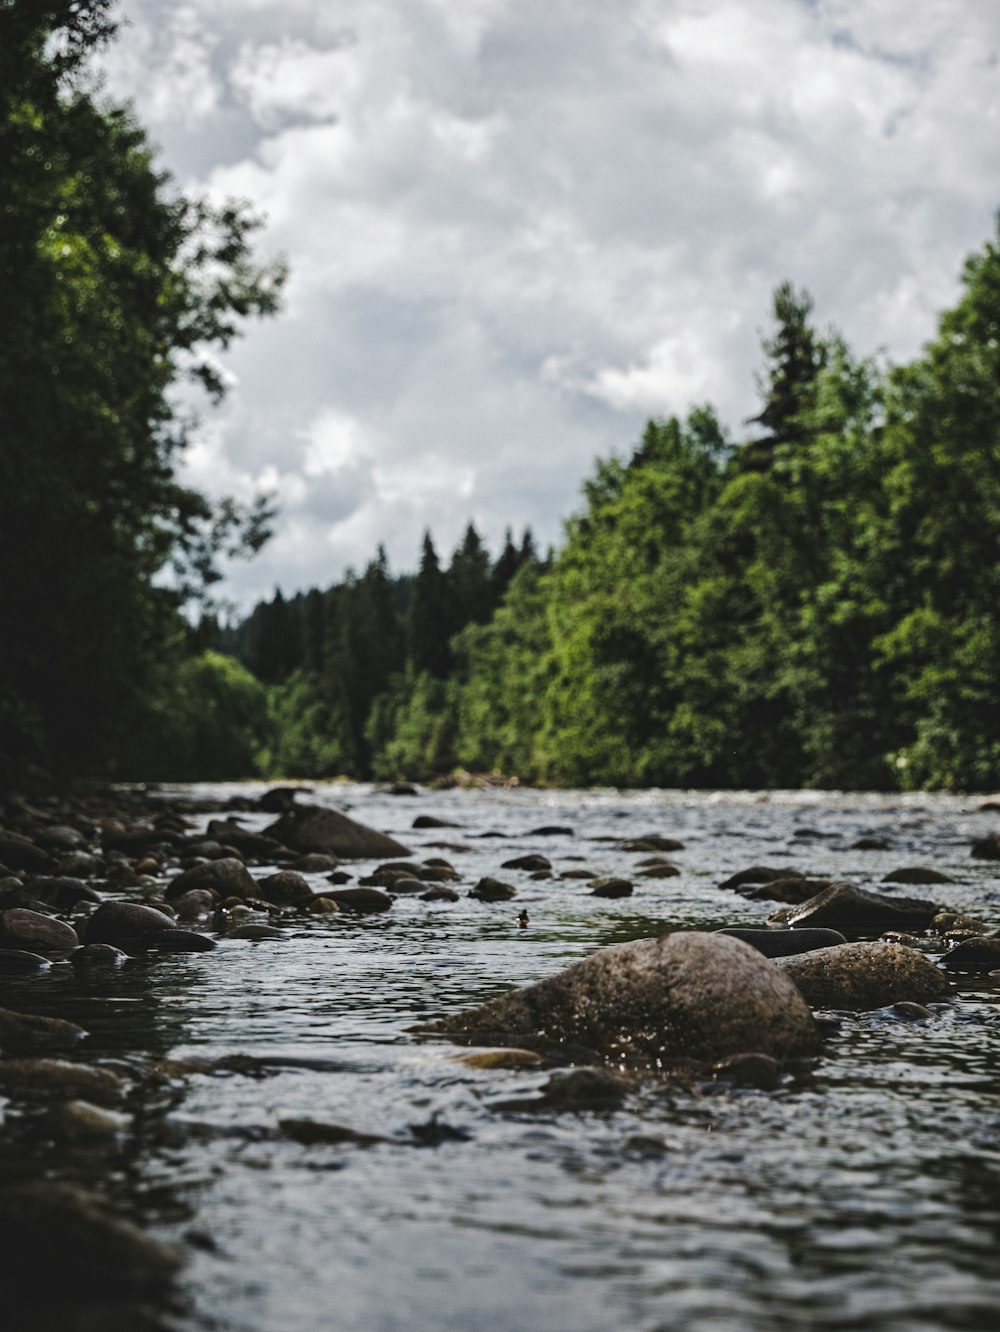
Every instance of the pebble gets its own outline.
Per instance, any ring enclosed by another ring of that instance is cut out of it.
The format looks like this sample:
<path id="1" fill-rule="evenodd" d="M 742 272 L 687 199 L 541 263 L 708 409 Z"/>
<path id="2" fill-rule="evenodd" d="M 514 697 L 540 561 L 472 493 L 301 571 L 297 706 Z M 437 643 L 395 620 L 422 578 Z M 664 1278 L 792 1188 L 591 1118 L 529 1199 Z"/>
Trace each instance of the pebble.
<path id="1" fill-rule="evenodd" d="M 516 896 L 516 889 L 511 885 L 487 876 L 481 879 L 467 895 L 472 899 L 484 902 L 495 902 L 508 900 Z"/>

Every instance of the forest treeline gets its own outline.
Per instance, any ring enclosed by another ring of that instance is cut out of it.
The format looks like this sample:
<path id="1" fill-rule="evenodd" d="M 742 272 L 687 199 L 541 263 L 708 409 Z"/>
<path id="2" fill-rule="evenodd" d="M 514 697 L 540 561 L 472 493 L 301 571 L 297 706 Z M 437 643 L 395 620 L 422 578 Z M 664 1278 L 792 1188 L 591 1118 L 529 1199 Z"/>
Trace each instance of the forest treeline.
<path id="1" fill-rule="evenodd" d="M 649 423 L 630 456 L 598 462 L 559 550 L 544 560 L 509 541 L 494 566 L 473 527 L 444 571 L 428 534 L 416 577 L 393 581 L 381 552 L 360 577 L 286 602 L 278 595 L 214 644 L 241 659 L 244 704 L 255 698 L 256 739 L 244 756 L 270 775 L 429 779 L 459 766 L 543 783 L 736 787 L 996 788 L 1000 780 L 1000 249 L 993 239 L 965 265 L 961 298 L 941 319 L 936 337 L 911 364 L 892 366 L 856 355 L 837 332 L 816 327 L 810 295 L 784 282 L 776 290 L 758 378 L 759 411 L 739 443 L 729 438 L 711 407 Z"/>
<path id="2" fill-rule="evenodd" d="M 777 287 L 758 380 L 759 412 L 734 439 L 709 406 L 650 423 L 630 454 L 598 462 L 558 549 L 540 559 L 528 533 L 492 558 L 473 525 L 443 565 L 428 532 L 416 574 L 394 577 L 380 551 L 361 574 L 288 598 L 276 595 L 235 626 L 189 615 L 219 577 L 219 558 L 258 550 L 275 518 L 267 504 L 212 503 L 178 479 L 189 428 L 176 391 L 192 379 L 217 399 L 225 386 L 213 352 L 227 348 L 248 318 L 277 309 L 284 268 L 253 256 L 255 218 L 243 203 L 214 204 L 176 191 L 130 111 L 104 99 L 88 72 L 91 53 L 114 36 L 113 0 L 0 5 L 0 256 L 5 312 L 0 354 L 0 784 L 98 774 L 140 779 L 299 775 L 426 779 L 458 767 L 559 784 L 997 788 L 1000 784 L 1000 264 L 1000 234 L 966 262 L 960 297 L 920 356 L 904 366 L 856 355 L 836 332 L 817 328 L 809 295 L 787 283 Z"/>

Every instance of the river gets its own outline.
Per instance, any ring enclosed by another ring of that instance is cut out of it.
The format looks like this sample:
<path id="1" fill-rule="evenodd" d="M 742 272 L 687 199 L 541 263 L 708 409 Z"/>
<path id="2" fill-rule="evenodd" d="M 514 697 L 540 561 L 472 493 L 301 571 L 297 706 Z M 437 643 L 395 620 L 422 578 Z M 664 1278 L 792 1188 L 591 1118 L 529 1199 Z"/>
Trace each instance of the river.
<path id="1" fill-rule="evenodd" d="M 406 797 L 336 783 L 311 796 L 399 838 L 420 858 L 446 856 L 465 880 L 455 904 L 402 896 L 385 915 L 291 917 L 285 940 L 222 942 L 214 952 L 136 960 L 114 975 L 79 977 L 65 964 L 42 976 L 6 981 L 5 1004 L 76 1019 L 92 1033 L 86 1058 L 179 1062 L 134 1108 L 134 1131 L 97 1148 L 33 1146 L 45 1170 L 96 1183 L 190 1257 L 169 1326 L 184 1332 L 472 1332 L 606 1332 L 734 1332 L 779 1329 L 989 1329 L 1000 1319 L 1000 1106 L 998 977 L 973 978 L 927 1022 L 911 1022 L 886 1011 L 844 1016 L 815 1069 L 770 1092 L 704 1087 L 699 1094 L 641 1082 L 619 1110 L 558 1114 L 531 1107 L 550 1070 L 470 1068 L 455 1045 L 415 1038 L 410 1026 L 541 978 L 607 944 L 677 930 L 763 923 L 772 907 L 717 888 L 722 878 L 750 864 L 778 864 L 872 886 L 897 865 L 934 865 L 957 882 L 916 892 L 1000 926 L 1000 865 L 970 859 L 970 842 L 1000 822 L 961 797 L 780 793 L 450 791 Z M 637 880 L 632 898 L 599 900 L 581 879 L 533 880 L 501 862 L 529 851 L 546 855 L 558 872 L 580 867 L 630 876 L 641 858 L 616 843 L 652 832 L 681 840 L 677 878 Z M 288 1119 L 310 1119 L 376 1138 L 304 1145 L 280 1129 Z M 487 873 L 517 885 L 514 901 L 485 905 L 463 894 Z M 255 794 L 264 787 L 184 787 L 193 795 Z M 459 827 L 413 831 L 417 814 L 432 814 Z M 884 837 L 891 850 L 850 850 L 861 835 Z M 189 1060 L 225 1061 L 206 1073 L 183 1070 Z M 253 814 L 246 826 L 263 829 L 270 817 Z M 537 834 L 543 824 L 573 831 Z"/>

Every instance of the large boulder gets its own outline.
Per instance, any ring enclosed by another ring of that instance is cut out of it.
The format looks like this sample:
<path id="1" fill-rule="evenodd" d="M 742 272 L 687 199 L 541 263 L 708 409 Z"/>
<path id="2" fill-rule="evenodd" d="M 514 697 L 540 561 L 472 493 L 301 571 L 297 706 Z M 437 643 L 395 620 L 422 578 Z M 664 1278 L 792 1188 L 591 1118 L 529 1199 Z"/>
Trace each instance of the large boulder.
<path id="1" fill-rule="evenodd" d="M 170 916 L 152 907 L 136 903 L 110 901 L 103 904 L 92 916 L 87 923 L 85 939 L 87 945 L 106 944 L 117 946 L 141 946 L 146 939 L 152 938 L 175 928 L 175 920 Z"/>
<path id="2" fill-rule="evenodd" d="M 164 898 L 168 901 L 174 901 L 192 890 L 212 890 L 224 898 L 232 896 L 243 898 L 260 898 L 260 889 L 242 861 L 234 857 L 225 857 L 200 863 L 183 872 L 173 879 L 164 892 Z"/>
<path id="3" fill-rule="evenodd" d="M 678 1060 L 716 1060 L 747 1051 L 767 1053 L 781 1059 L 817 1055 L 822 1039 L 808 1009 L 793 985 L 768 960 L 742 941 L 720 935 L 682 932 L 608 947 L 546 980 L 432 1024 L 430 1030 L 502 1043 L 511 1039 L 581 1049 L 612 1063 L 656 1068 Z"/>
<path id="4" fill-rule="evenodd" d="M 902 1001 L 921 1003 L 948 998 L 951 992 L 948 980 L 936 966 L 914 948 L 880 940 L 844 944 L 810 953 L 775 960 L 774 964 L 794 983 L 808 1004 L 813 1007 L 860 1011 L 876 1009 Z"/>
<path id="5" fill-rule="evenodd" d="M 37 1050 L 70 1048 L 86 1037 L 87 1033 L 83 1028 L 72 1022 L 57 1018 L 21 1013 L 0 1007 L 0 1050 L 18 1052 L 32 1052 Z"/>
<path id="6" fill-rule="evenodd" d="M 67 952 L 78 947 L 80 941 L 75 931 L 71 926 L 49 916 L 29 909 L 16 907 L 0 912 L 0 947 L 44 953 Z"/>
<path id="7" fill-rule="evenodd" d="M 345 859 L 390 858 L 410 855 L 411 851 L 390 837 L 355 821 L 337 811 L 318 806 L 305 805 L 291 809 L 266 830 L 267 835 L 276 839 L 289 848 L 300 853 L 325 852 Z"/>
<path id="8" fill-rule="evenodd" d="M 846 881 L 834 881 L 826 888 L 800 905 L 780 909 L 769 918 L 771 922 L 798 928 L 807 926 L 832 928 L 848 934 L 881 933 L 887 930 L 907 931 L 927 928 L 941 908 L 934 902 L 908 897 L 893 897 L 863 890 Z"/>

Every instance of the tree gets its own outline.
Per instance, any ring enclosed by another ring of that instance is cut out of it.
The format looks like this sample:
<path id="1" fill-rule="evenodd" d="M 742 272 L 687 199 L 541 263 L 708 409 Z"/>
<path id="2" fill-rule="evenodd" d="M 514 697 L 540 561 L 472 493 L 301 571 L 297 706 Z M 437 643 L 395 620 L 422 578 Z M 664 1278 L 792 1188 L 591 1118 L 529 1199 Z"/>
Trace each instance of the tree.
<path id="1" fill-rule="evenodd" d="M 746 443 L 740 453 L 740 465 L 744 470 L 765 471 L 771 468 L 787 446 L 801 441 L 808 432 L 807 416 L 813 406 L 816 378 L 825 361 L 826 347 L 810 324 L 814 300 L 806 290 L 798 290 L 787 280 L 779 284 L 772 296 L 772 314 L 777 327 L 773 335 L 761 341 L 766 358 L 764 368 L 755 379 L 763 400 L 762 410 L 749 423 L 764 426 L 767 433 Z"/>
<path id="2" fill-rule="evenodd" d="M 10 769 L 39 759 L 61 772 L 112 764 L 122 740 L 150 702 L 151 693 L 186 650 L 177 607 L 216 578 L 216 556 L 260 547 L 271 515 L 265 504 L 215 506 L 177 480 L 176 467 L 188 437 L 171 399 L 176 384 L 193 376 L 217 399 L 224 388 L 209 349 L 229 346 L 245 317 L 274 311 L 284 272 L 253 263 L 249 243 L 258 221 L 240 204 L 214 205 L 179 195 L 155 168 L 145 136 L 126 109 L 101 103 L 83 84 L 87 56 L 113 33 L 109 0 L 51 0 L 45 5 L 0 5 L 0 178 L 4 183 L 0 252 L 7 334 L 0 342 L 0 569 L 0 751 Z"/>
<path id="3" fill-rule="evenodd" d="M 451 591 L 447 577 L 441 569 L 430 531 L 424 534 L 419 570 L 413 584 L 408 627 L 408 656 L 417 674 L 425 671 L 442 680 L 449 672 L 451 665 L 449 641 L 454 623 L 454 615 Z"/>

